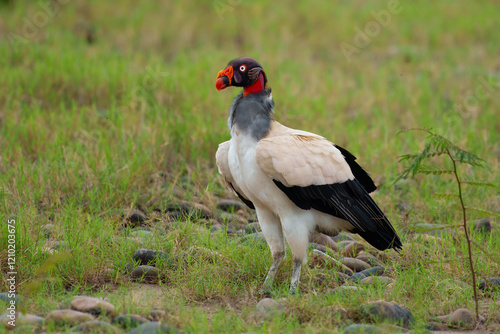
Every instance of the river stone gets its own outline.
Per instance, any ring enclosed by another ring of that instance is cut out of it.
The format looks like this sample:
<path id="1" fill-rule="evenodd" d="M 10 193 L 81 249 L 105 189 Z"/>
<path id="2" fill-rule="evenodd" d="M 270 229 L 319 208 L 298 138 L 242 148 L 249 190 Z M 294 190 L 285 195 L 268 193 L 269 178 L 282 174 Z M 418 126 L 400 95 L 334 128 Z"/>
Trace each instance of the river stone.
<path id="1" fill-rule="evenodd" d="M 166 310 L 164 310 L 153 308 L 155 309 L 152 309 L 148 317 L 149 320 L 154 321 L 161 321 L 161 320 L 166 318 L 168 314 Z"/>
<path id="2" fill-rule="evenodd" d="M 136 250 L 133 255 L 133 260 L 138 261 L 140 265 L 144 265 L 155 264 L 157 260 L 162 261 L 160 262 L 166 263 L 168 260 L 168 256 L 165 252 L 156 250 L 152 250 L 143 248 Z"/>
<path id="3" fill-rule="evenodd" d="M 202 204 L 183 201 L 183 202 L 177 204 L 169 205 L 166 210 L 167 213 L 174 212 L 178 212 L 182 216 L 188 216 L 192 215 L 198 218 L 212 218 L 212 215 L 208 207 Z"/>
<path id="4" fill-rule="evenodd" d="M 54 228 L 54 224 L 50 224 L 50 223 L 42 226 L 42 232 L 45 237 L 48 238 L 53 235 Z"/>
<path id="5" fill-rule="evenodd" d="M 116 328 L 109 323 L 102 321 L 94 320 L 92 321 L 88 321 L 80 324 L 72 328 L 70 332 L 75 332 L 87 334 L 104 334 L 121 333 L 121 331 Z"/>
<path id="6" fill-rule="evenodd" d="M 261 314 L 270 315 L 275 314 L 273 313 L 281 311 L 285 308 L 284 307 L 281 303 L 273 299 L 269 298 L 264 298 L 257 303 L 256 307 L 256 311 Z"/>
<path id="7" fill-rule="evenodd" d="M 342 261 L 342 265 L 343 264 L 355 272 L 360 272 L 370 268 L 372 267 L 367 263 L 363 261 L 354 258 L 348 257 L 344 257 Z"/>
<path id="8" fill-rule="evenodd" d="M 166 324 L 161 322 L 149 322 L 143 324 L 128 332 L 128 334 L 174 334 L 179 333 L 177 329 Z"/>
<path id="9" fill-rule="evenodd" d="M 40 327 L 42 326 L 45 321 L 46 320 L 42 317 L 30 314 L 25 315 L 21 313 L 19 313 L 17 320 L 17 325 L 21 325 L 19 326 L 26 325 Z"/>
<path id="10" fill-rule="evenodd" d="M 395 280 L 389 277 L 383 276 L 369 276 L 362 279 L 361 280 L 361 284 L 366 285 L 374 284 L 381 285 L 387 285 L 391 283 L 394 283 Z"/>
<path id="11" fill-rule="evenodd" d="M 113 319 L 112 324 L 117 325 L 123 329 L 128 330 L 126 329 L 131 329 L 139 326 L 145 323 L 149 322 L 149 320 L 139 315 L 133 314 L 125 314 L 127 315 L 122 315 L 118 316 Z"/>
<path id="12" fill-rule="evenodd" d="M 373 255 L 365 251 L 360 251 L 355 258 L 361 260 L 373 266 L 379 266 L 377 265 L 383 266 L 383 262 Z"/>
<path id="13" fill-rule="evenodd" d="M 354 239 L 350 236 L 342 232 L 337 235 L 331 238 L 337 243 L 339 243 L 339 242 L 348 240 L 353 241 Z"/>
<path id="14" fill-rule="evenodd" d="M 331 249 L 335 252 L 339 252 L 339 248 L 332 238 L 324 234 L 320 233 L 315 233 L 309 236 L 309 242 L 313 242 L 319 245 L 322 245 L 327 247 Z"/>
<path id="15" fill-rule="evenodd" d="M 233 212 L 239 210 L 245 209 L 245 205 L 241 202 L 237 200 L 231 199 L 222 199 L 216 203 L 216 208 L 227 212 Z"/>
<path id="16" fill-rule="evenodd" d="M 127 218 L 126 218 L 128 222 L 132 223 L 134 225 L 138 225 L 148 220 L 148 218 L 144 213 L 139 210 L 133 210 L 128 216 Z"/>
<path id="17" fill-rule="evenodd" d="M 346 245 L 343 250 L 343 253 L 345 257 L 353 257 L 357 255 L 360 251 L 364 251 L 366 248 L 366 246 L 358 242 L 354 241 Z"/>
<path id="18" fill-rule="evenodd" d="M 385 270 L 386 269 L 382 266 L 376 266 L 369 268 L 359 272 L 361 274 L 365 275 L 366 277 L 375 276 L 379 276 L 384 274 Z"/>
<path id="19" fill-rule="evenodd" d="M 401 325 L 407 327 L 414 322 L 414 318 L 410 311 L 403 307 L 397 304 L 390 302 L 380 300 L 378 301 L 372 302 L 364 306 L 363 309 L 364 314 L 370 318 L 375 321 L 379 320 L 384 321 L 390 321 L 393 323 Z"/>
<path id="20" fill-rule="evenodd" d="M 488 292 L 500 291 L 500 278 L 492 277 L 485 279 L 480 279 L 479 282 L 479 289 Z"/>
<path id="21" fill-rule="evenodd" d="M 330 289 L 330 293 L 340 295 L 348 295 L 352 293 L 355 293 L 364 291 L 364 289 L 356 286 L 352 286 L 342 285 L 344 286 L 340 286 L 331 290 Z"/>
<path id="22" fill-rule="evenodd" d="M 2 325 L 6 327 L 8 329 L 15 329 L 15 328 L 17 325 L 17 321 L 22 313 L 20 312 L 15 312 L 11 314 L 10 312 L 8 313 L 7 313 L 0 315 L 0 330 L 2 327 Z M 16 325 L 12 326 L 11 324 L 8 323 L 11 322 L 15 320 L 14 324 Z"/>
<path id="23" fill-rule="evenodd" d="M 97 298 L 89 297 L 77 297 L 71 301 L 71 308 L 75 310 L 83 312 L 90 313 L 94 315 L 98 315 L 102 313 L 112 316 L 116 314 L 115 306 L 108 302 Z"/>
<path id="24" fill-rule="evenodd" d="M 473 225 L 473 230 L 478 232 L 485 233 L 490 233 L 491 231 L 491 224 L 489 218 L 482 218 L 482 219 L 474 221 L 472 225 Z"/>
<path id="25" fill-rule="evenodd" d="M 63 310 L 55 310 L 46 315 L 46 321 L 52 321 L 58 323 L 63 323 L 71 325 L 75 325 L 84 322 L 94 320 L 95 318 L 93 315 L 86 313 L 69 309 Z"/>
<path id="26" fill-rule="evenodd" d="M 475 324 L 475 317 L 474 313 L 464 308 L 461 308 L 456 310 L 450 314 L 445 316 L 441 316 L 437 317 L 439 319 L 444 322 L 448 324 L 448 326 L 456 328 L 469 329 Z"/>
<path id="27" fill-rule="evenodd" d="M 159 270 L 155 267 L 147 265 L 140 265 L 131 272 L 131 278 L 137 280 L 141 280 L 146 283 L 154 283 L 158 282 L 159 276 Z"/>

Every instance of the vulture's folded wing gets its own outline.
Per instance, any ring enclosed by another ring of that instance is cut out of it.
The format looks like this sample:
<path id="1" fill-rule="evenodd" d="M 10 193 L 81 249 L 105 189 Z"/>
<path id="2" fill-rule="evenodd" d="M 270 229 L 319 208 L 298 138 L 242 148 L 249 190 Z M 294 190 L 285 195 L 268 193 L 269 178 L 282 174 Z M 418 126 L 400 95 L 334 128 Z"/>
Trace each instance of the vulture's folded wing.
<path id="1" fill-rule="evenodd" d="M 334 145 L 326 139 L 315 135 L 297 134 L 285 134 L 280 136 L 270 137 L 260 140 L 257 147 L 256 158 L 258 165 L 288 197 L 296 205 L 304 210 L 314 209 L 349 221 L 353 226 L 352 232 L 357 233 L 375 247 L 382 250 L 389 248 L 400 249 L 402 245 L 393 227 L 367 192 L 375 190 L 375 186 L 369 176 L 355 161 L 355 157 L 347 151 Z"/>
<path id="2" fill-rule="evenodd" d="M 229 140 L 220 144 L 216 153 L 216 162 L 218 167 L 219 173 L 223 175 L 227 184 L 232 191 L 251 209 L 255 209 L 255 208 L 252 202 L 246 198 L 242 190 L 238 186 L 234 180 L 231 173 L 228 162 L 228 153 L 230 144 Z"/>

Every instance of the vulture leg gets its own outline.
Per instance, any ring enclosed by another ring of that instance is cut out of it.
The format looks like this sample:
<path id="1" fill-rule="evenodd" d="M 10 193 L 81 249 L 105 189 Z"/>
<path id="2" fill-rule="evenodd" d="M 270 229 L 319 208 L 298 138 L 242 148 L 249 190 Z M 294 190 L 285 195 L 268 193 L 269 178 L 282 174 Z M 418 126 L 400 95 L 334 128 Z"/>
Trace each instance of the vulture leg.
<path id="1" fill-rule="evenodd" d="M 266 292 L 270 290 L 272 286 L 274 279 L 280 264 L 285 256 L 285 252 L 276 252 L 274 253 L 273 254 L 273 262 L 269 270 L 264 283 L 263 290 Z"/>
<path id="2" fill-rule="evenodd" d="M 263 288 L 264 292 L 270 291 L 279 266 L 285 256 L 285 248 L 282 227 L 278 216 L 275 215 L 272 211 L 256 208 L 258 218 L 262 231 L 271 250 L 273 258 L 273 262 L 266 277 Z"/>
<path id="3" fill-rule="evenodd" d="M 297 291 L 299 283 L 300 283 L 300 275 L 301 271 L 302 261 L 294 259 L 293 263 L 293 267 L 291 283 L 290 287 L 289 292 L 291 295 L 295 295 Z"/>
<path id="4" fill-rule="evenodd" d="M 307 260 L 307 248 L 309 244 L 309 237 L 310 231 L 307 216 L 295 214 L 282 219 L 284 233 L 291 250 L 293 258 L 293 267 L 292 276 L 289 293 L 294 294 L 297 292 L 300 281 L 301 267 Z"/>

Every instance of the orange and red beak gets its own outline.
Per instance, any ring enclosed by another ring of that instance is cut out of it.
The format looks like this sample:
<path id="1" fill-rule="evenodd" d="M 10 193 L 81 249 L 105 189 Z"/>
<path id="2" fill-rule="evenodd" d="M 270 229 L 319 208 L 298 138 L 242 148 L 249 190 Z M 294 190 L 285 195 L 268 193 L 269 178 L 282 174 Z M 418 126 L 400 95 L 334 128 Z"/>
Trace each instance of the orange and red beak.
<path id="1" fill-rule="evenodd" d="M 233 77 L 233 66 L 229 66 L 225 68 L 225 69 L 218 72 L 216 83 L 216 89 L 219 91 L 228 87 L 231 86 L 231 82 Z"/>

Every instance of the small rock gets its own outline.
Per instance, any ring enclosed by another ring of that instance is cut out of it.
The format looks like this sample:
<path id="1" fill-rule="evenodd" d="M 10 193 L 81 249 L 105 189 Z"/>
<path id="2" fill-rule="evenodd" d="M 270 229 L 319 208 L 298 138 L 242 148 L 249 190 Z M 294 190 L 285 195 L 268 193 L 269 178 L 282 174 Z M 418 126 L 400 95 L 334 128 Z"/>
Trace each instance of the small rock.
<path id="1" fill-rule="evenodd" d="M 482 218 L 482 219 L 474 221 L 473 224 L 473 230 L 478 232 L 485 233 L 490 233 L 491 231 L 491 224 L 489 218 Z"/>
<path id="2" fill-rule="evenodd" d="M 261 230 L 260 224 L 258 222 L 254 222 L 254 223 L 247 224 L 245 228 L 245 232 L 248 234 L 260 232 Z"/>
<path id="3" fill-rule="evenodd" d="M 486 279 L 480 279 L 479 282 L 479 289 L 486 292 L 491 292 L 500 291 L 500 278 L 492 277 Z"/>
<path id="4" fill-rule="evenodd" d="M 18 325 L 20 326 L 27 325 L 31 326 L 40 327 L 44 325 L 45 319 L 39 316 L 34 315 L 30 314 L 26 314 L 26 315 L 19 313 L 16 326 Z"/>
<path id="5" fill-rule="evenodd" d="M 371 254 L 365 251 L 360 251 L 356 258 L 365 262 L 373 266 L 383 266 L 383 263 L 378 258 Z"/>
<path id="6" fill-rule="evenodd" d="M 47 238 L 53 235 L 54 228 L 54 224 L 45 224 L 42 228 L 42 232 L 45 237 Z"/>
<path id="7" fill-rule="evenodd" d="M 338 243 L 342 241 L 353 241 L 354 239 L 350 236 L 342 232 L 337 235 L 331 238 L 337 243 Z"/>
<path id="8" fill-rule="evenodd" d="M 115 306 L 108 302 L 97 298 L 89 297 L 77 297 L 71 301 L 71 308 L 75 310 L 83 312 L 90 313 L 94 315 L 98 315 L 102 313 L 112 316 L 116 314 Z"/>
<path id="9" fill-rule="evenodd" d="M 155 267 L 147 265 L 141 265 L 134 269 L 131 274 L 131 278 L 137 280 L 141 280 L 146 283 L 154 283 L 158 282 L 159 278 L 159 270 Z"/>
<path id="10" fill-rule="evenodd" d="M 139 326 L 145 323 L 149 322 L 149 320 L 139 315 L 132 314 L 128 314 L 126 315 L 122 315 L 118 316 L 113 319 L 112 324 L 117 325 L 123 329 L 127 330 L 138 327 Z"/>
<path id="11" fill-rule="evenodd" d="M 323 245 L 321 245 L 314 243 L 310 243 L 308 248 L 313 250 L 315 249 L 321 251 L 323 253 L 328 253 L 329 248 Z"/>
<path id="12" fill-rule="evenodd" d="M 0 329 L 4 326 L 8 329 L 15 329 L 17 325 L 17 319 L 21 316 L 21 312 L 18 312 L 12 311 L 12 313 L 7 313 L 0 315 Z"/>
<path id="13" fill-rule="evenodd" d="M 342 284 L 348 280 L 350 276 L 341 272 L 335 271 L 331 273 L 332 277 L 340 284 Z"/>
<path id="14" fill-rule="evenodd" d="M 360 272 L 355 272 L 351 277 L 350 275 L 349 280 L 357 282 L 361 282 L 361 280 L 365 279 L 367 276 Z"/>
<path id="15" fill-rule="evenodd" d="M 260 313 L 266 313 L 271 312 L 280 311 L 284 309 L 284 306 L 279 302 L 273 299 L 269 298 L 264 298 L 257 303 L 256 310 Z"/>
<path id="16" fill-rule="evenodd" d="M 309 238 L 309 242 L 313 242 L 319 245 L 322 245 L 327 247 L 331 249 L 335 252 L 339 252 L 339 248 L 332 238 L 324 234 L 320 233 L 313 233 L 315 234 L 311 234 Z"/>
<path id="17" fill-rule="evenodd" d="M 344 286 L 340 286 L 331 290 L 331 293 L 336 294 L 343 295 L 347 295 L 353 292 L 360 292 L 365 290 L 361 288 L 356 286 L 352 286 L 342 285 Z"/>
<path id="18" fill-rule="evenodd" d="M 75 325 L 83 322 L 90 321 L 95 319 L 93 315 L 69 309 L 63 310 L 55 310 L 46 315 L 46 321 L 52 321 L 59 324 L 64 324 Z"/>
<path id="19" fill-rule="evenodd" d="M 212 216 L 211 212 L 210 212 L 209 208 L 202 204 L 196 203 L 184 202 L 180 202 L 182 203 L 175 204 L 168 206 L 166 212 L 171 213 L 169 212 L 175 211 L 179 212 L 183 216 L 189 216 L 191 215 L 200 218 L 211 218 Z"/>
<path id="20" fill-rule="evenodd" d="M 134 261 L 138 261 L 140 265 L 144 265 L 155 264 L 157 260 L 163 263 L 167 263 L 168 261 L 168 256 L 165 252 L 156 250 L 151 250 L 143 248 L 139 249 L 134 252 L 133 257 Z"/>
<path id="21" fill-rule="evenodd" d="M 367 263 L 358 259 L 349 257 L 344 257 L 342 261 L 342 265 L 343 264 L 355 272 L 360 272 L 370 268 L 372 267 Z"/>
<path id="22" fill-rule="evenodd" d="M 382 266 L 375 266 L 371 268 L 369 268 L 359 272 L 361 274 L 365 275 L 365 277 L 374 276 L 379 276 L 384 274 L 385 268 Z"/>
<path id="23" fill-rule="evenodd" d="M 432 321 L 430 321 L 425 327 L 426 330 L 433 331 L 447 331 L 448 329 L 449 328 L 445 325 L 444 324 Z"/>
<path id="24" fill-rule="evenodd" d="M 129 222 L 135 224 L 133 225 L 137 225 L 144 222 L 148 220 L 148 217 L 142 212 L 138 210 L 133 210 L 126 219 Z"/>
<path id="25" fill-rule="evenodd" d="M 394 279 L 384 276 L 369 276 L 362 279 L 361 280 L 361 284 L 366 285 L 374 284 L 383 285 L 387 285 L 393 283 L 394 283 Z"/>
<path id="26" fill-rule="evenodd" d="M 241 210 L 245 208 L 245 205 L 241 202 L 237 200 L 231 199 L 222 199 L 216 203 L 216 208 L 228 212 L 234 212 L 238 210 Z"/>
<path id="27" fill-rule="evenodd" d="M 108 323 L 103 321 L 93 320 L 94 321 L 89 321 L 82 323 L 77 326 L 72 328 L 70 332 L 77 332 L 87 334 L 91 334 L 89 333 L 96 334 L 103 334 L 120 333 L 120 331 L 119 330 Z"/>
<path id="28" fill-rule="evenodd" d="M 177 329 L 166 324 L 161 322 L 149 322 L 143 324 L 128 332 L 128 334 L 174 334 L 179 333 Z"/>
<path id="29" fill-rule="evenodd" d="M 470 329 L 475 323 L 475 317 L 474 313 L 464 308 L 461 308 L 456 310 L 450 314 L 445 316 L 436 317 L 440 320 L 446 322 L 450 326 L 456 328 Z"/>
<path id="30" fill-rule="evenodd" d="M 349 326 L 345 328 L 344 327 L 343 333 L 346 334 L 362 334 L 360 333 L 367 334 L 374 334 L 383 333 L 383 329 L 379 327 L 374 325 L 364 324 L 353 324 Z"/>
<path id="31" fill-rule="evenodd" d="M 148 317 L 151 321 L 157 321 L 164 320 L 168 314 L 167 311 L 158 309 L 152 309 Z"/>
<path id="32" fill-rule="evenodd" d="M 364 314 L 370 318 L 375 321 L 379 320 L 384 321 L 390 321 L 397 324 L 407 327 L 414 322 L 414 318 L 410 311 L 403 307 L 397 304 L 381 300 L 379 301 L 371 302 L 363 307 Z"/>
<path id="33" fill-rule="evenodd" d="M 364 251 L 366 249 L 365 245 L 362 244 L 358 242 L 354 241 L 345 246 L 345 247 L 343 250 L 343 252 L 344 256 L 349 257 L 355 257 L 360 251 Z"/>

